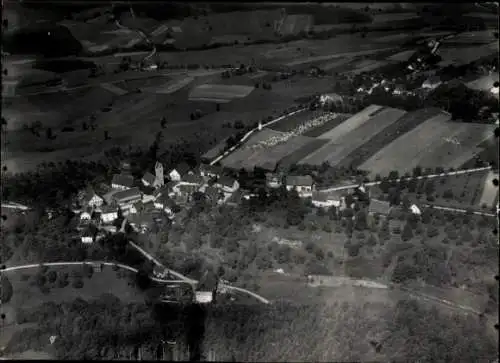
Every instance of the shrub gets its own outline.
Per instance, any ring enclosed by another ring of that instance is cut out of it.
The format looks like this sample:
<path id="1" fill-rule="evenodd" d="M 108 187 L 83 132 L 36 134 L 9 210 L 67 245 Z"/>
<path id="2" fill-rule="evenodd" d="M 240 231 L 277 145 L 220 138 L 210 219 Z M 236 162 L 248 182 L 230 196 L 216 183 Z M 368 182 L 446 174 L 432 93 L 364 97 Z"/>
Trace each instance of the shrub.
<path id="1" fill-rule="evenodd" d="M 73 280 L 72 285 L 73 288 L 79 289 L 83 288 L 84 284 L 82 279 L 81 278 L 77 278 Z"/>
<path id="2" fill-rule="evenodd" d="M 1 275 L 0 278 L 1 285 L 0 296 L 0 300 L 2 304 L 5 303 L 9 302 L 13 295 L 13 288 L 11 283 L 8 278 L 4 275 Z"/>
<path id="3" fill-rule="evenodd" d="M 89 264 L 84 264 L 83 267 L 83 273 L 86 278 L 91 279 L 93 275 L 94 271 L 93 266 L 92 266 Z"/>
<path id="4" fill-rule="evenodd" d="M 57 278 L 57 274 L 56 271 L 51 270 L 47 275 L 48 280 L 50 283 L 54 283 L 55 282 Z"/>
<path id="5" fill-rule="evenodd" d="M 329 233 L 333 232 L 332 231 L 332 229 L 330 225 L 328 224 L 324 224 L 323 227 L 323 231 Z"/>

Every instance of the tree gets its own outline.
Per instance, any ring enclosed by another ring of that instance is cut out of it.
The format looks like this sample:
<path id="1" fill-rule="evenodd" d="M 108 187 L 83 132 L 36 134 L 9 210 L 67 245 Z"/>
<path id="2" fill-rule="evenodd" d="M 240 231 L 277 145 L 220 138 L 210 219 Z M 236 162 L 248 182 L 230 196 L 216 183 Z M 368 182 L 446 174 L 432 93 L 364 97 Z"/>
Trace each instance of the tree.
<path id="1" fill-rule="evenodd" d="M 76 277 L 78 278 L 74 278 L 72 284 L 73 288 L 78 289 L 79 289 L 83 288 L 84 284 L 82 279 L 80 278 L 82 277 Z"/>
<path id="2" fill-rule="evenodd" d="M 406 223 L 403 230 L 401 237 L 403 241 L 408 241 L 412 239 L 413 237 L 413 232 L 410 224 L 408 223 Z"/>
<path id="3" fill-rule="evenodd" d="M 163 129 L 166 127 L 167 121 L 165 117 L 162 117 L 160 122 L 162 130 Z"/>
<path id="4" fill-rule="evenodd" d="M 0 301 L 3 305 L 4 304 L 9 302 L 13 295 L 13 288 L 11 283 L 5 274 L 1 274 L 0 277 L 0 287 L 1 285 L 0 294 Z"/>
<path id="5" fill-rule="evenodd" d="M 54 283 L 55 282 L 57 278 L 57 274 L 56 271 L 52 270 L 48 272 L 47 276 L 48 280 L 50 283 Z"/>
<path id="6" fill-rule="evenodd" d="M 216 105 L 216 110 L 217 112 L 220 111 L 220 105 L 218 102 Z"/>
<path id="7" fill-rule="evenodd" d="M 109 132 L 110 131 L 104 130 L 104 138 L 105 140 L 109 140 L 110 139 Z"/>
<path id="8" fill-rule="evenodd" d="M 48 127 L 46 130 L 46 135 L 49 140 L 53 138 L 53 135 L 52 128 Z"/>

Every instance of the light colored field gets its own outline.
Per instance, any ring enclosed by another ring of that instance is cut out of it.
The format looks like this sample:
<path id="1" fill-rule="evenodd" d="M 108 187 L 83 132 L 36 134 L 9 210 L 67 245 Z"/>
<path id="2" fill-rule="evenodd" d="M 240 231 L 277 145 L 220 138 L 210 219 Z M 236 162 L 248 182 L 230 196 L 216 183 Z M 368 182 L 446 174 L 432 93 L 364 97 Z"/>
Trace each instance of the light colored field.
<path id="1" fill-rule="evenodd" d="M 370 119 L 371 115 L 372 114 L 382 109 L 384 107 L 377 105 L 370 105 L 361 111 L 352 116 L 336 127 L 317 137 L 323 139 L 328 139 L 332 142 L 339 140 L 353 130 L 359 127 Z"/>
<path id="2" fill-rule="evenodd" d="M 392 47 L 390 48 L 384 48 L 364 50 L 356 51 L 341 53 L 337 53 L 326 55 L 319 56 L 315 56 L 299 59 L 285 64 L 290 67 L 310 63 L 320 61 L 326 61 L 332 59 L 347 57 L 351 57 L 367 55 L 374 54 L 379 52 L 393 49 Z M 360 48 L 364 48 L 361 45 Z"/>
<path id="3" fill-rule="evenodd" d="M 195 80 L 193 77 L 177 77 L 164 84 L 156 87 L 148 87 L 143 89 L 144 92 L 150 92 L 160 94 L 170 94 L 176 92 L 181 89 L 185 87 Z"/>
<path id="4" fill-rule="evenodd" d="M 118 87 L 116 85 L 109 83 L 101 83 L 101 87 L 108 91 L 112 92 L 113 93 L 118 96 L 120 96 L 128 93 L 128 91 Z"/>
<path id="5" fill-rule="evenodd" d="M 234 99 L 243 98 L 249 95 L 255 88 L 250 86 L 237 85 L 203 84 L 193 89 L 189 95 L 189 100 L 201 100 L 206 99 L 225 100 L 230 101 Z"/>
<path id="6" fill-rule="evenodd" d="M 473 31 L 461 33 L 454 37 L 447 39 L 443 40 L 443 44 L 452 43 L 457 43 L 474 44 L 476 43 L 481 44 L 494 42 L 495 38 L 492 31 L 488 30 L 482 31 Z"/>
<path id="7" fill-rule="evenodd" d="M 301 160 L 298 164 L 304 164 L 319 165 L 325 162 L 329 162 L 332 167 L 340 163 L 346 157 L 371 139 L 376 134 L 395 122 L 403 116 L 406 112 L 398 109 L 390 108 L 386 108 L 368 121 L 336 141 L 332 141 L 316 151 L 313 156 L 307 157 Z"/>
<path id="8" fill-rule="evenodd" d="M 373 21 L 373 23 L 387 22 L 403 20 L 411 19 L 416 18 L 418 17 L 416 13 L 412 12 L 407 12 L 409 13 L 390 13 L 374 14 L 372 15 Z"/>
<path id="9" fill-rule="evenodd" d="M 466 86 L 472 89 L 486 91 L 490 90 L 493 86 L 494 82 L 498 82 L 499 80 L 499 72 L 495 72 L 490 75 L 487 75 L 473 81 L 467 83 Z"/>
<path id="10" fill-rule="evenodd" d="M 408 50 L 400 52 L 388 57 L 387 60 L 392 61 L 405 62 L 409 60 L 412 55 L 416 53 L 416 50 Z"/>
<path id="11" fill-rule="evenodd" d="M 498 187 L 493 184 L 493 180 L 499 178 L 499 175 L 493 171 L 490 171 L 485 179 L 484 184 L 479 202 L 479 206 L 486 205 L 489 207 L 493 207 L 498 196 Z"/>
<path id="12" fill-rule="evenodd" d="M 360 74 L 364 72 L 369 72 L 382 67 L 390 63 L 386 61 L 371 61 L 367 64 L 362 66 L 357 66 L 356 69 L 355 69 L 348 73 L 355 74 Z"/>
<path id="13" fill-rule="evenodd" d="M 394 141 L 382 149 L 361 165 L 360 169 L 369 171 L 372 175 L 379 174 L 383 176 L 388 175 L 390 171 L 396 170 L 401 174 L 408 171 L 411 172 L 414 167 L 417 166 L 422 154 L 428 150 L 436 147 L 444 142 L 443 138 L 448 136 L 457 125 L 448 121 L 452 117 L 444 112 L 431 118 L 418 126 L 414 129 L 398 138 Z"/>
<path id="14" fill-rule="evenodd" d="M 423 153 L 417 164 L 423 167 L 443 167 L 447 168 L 452 167 L 456 168 L 462 165 L 464 159 L 467 160 L 471 158 L 470 152 L 475 150 L 478 145 L 490 137 L 495 129 L 494 125 L 468 123 L 454 123 L 450 129 L 450 133 L 443 138 L 443 143 L 437 147 L 429 149 Z"/>

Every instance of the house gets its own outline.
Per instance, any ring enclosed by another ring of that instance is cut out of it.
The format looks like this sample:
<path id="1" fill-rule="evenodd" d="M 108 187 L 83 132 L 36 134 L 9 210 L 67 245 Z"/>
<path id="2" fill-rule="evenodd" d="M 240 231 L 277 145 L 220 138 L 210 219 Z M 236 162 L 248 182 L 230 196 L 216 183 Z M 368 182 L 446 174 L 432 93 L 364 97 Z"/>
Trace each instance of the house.
<path id="1" fill-rule="evenodd" d="M 205 164 L 201 164 L 199 169 L 200 171 L 200 175 L 203 177 L 208 178 L 219 177 L 222 173 L 222 168 L 218 166 Z"/>
<path id="2" fill-rule="evenodd" d="M 142 194 L 142 202 L 145 203 L 152 201 L 155 199 L 155 189 L 151 186 L 149 186 L 141 185 L 139 188 Z"/>
<path id="3" fill-rule="evenodd" d="M 313 192 L 314 186 L 314 181 L 310 175 L 303 176 L 286 176 L 286 188 L 288 191 L 295 190 L 300 194 L 309 194 Z"/>
<path id="4" fill-rule="evenodd" d="M 390 212 L 391 208 L 390 203 L 386 201 L 382 201 L 375 199 L 371 199 L 370 202 L 368 209 L 368 213 L 372 215 L 382 215 L 387 216 Z"/>
<path id="5" fill-rule="evenodd" d="M 162 194 L 158 199 L 154 201 L 154 207 L 158 209 L 162 209 L 163 210 L 169 214 L 173 214 L 173 208 L 174 208 L 176 204 L 175 203 L 167 194 Z"/>
<path id="6" fill-rule="evenodd" d="M 417 215 L 421 215 L 421 211 L 419 207 L 414 204 L 412 206 L 411 204 L 410 211 L 413 213 L 411 214 Z"/>
<path id="7" fill-rule="evenodd" d="M 90 226 L 84 230 L 81 235 L 81 242 L 85 244 L 90 244 L 94 242 L 97 231 L 93 228 Z"/>
<path id="8" fill-rule="evenodd" d="M 114 201 L 119 205 L 121 209 L 128 209 L 135 203 L 142 200 L 142 194 L 138 187 L 120 191 L 114 194 L 113 197 Z"/>
<path id="9" fill-rule="evenodd" d="M 106 226 L 102 226 L 102 229 L 107 232 L 112 233 L 116 233 L 117 231 L 117 227 L 113 225 L 104 225 Z"/>
<path id="10" fill-rule="evenodd" d="M 405 86 L 401 84 L 396 84 L 398 85 L 395 85 L 393 92 L 394 95 L 402 95 L 406 93 L 406 88 Z"/>
<path id="11" fill-rule="evenodd" d="M 111 185 L 113 189 L 117 189 L 124 190 L 132 188 L 134 183 L 134 179 L 131 175 L 125 174 L 114 174 L 112 180 Z"/>
<path id="12" fill-rule="evenodd" d="M 147 186 L 153 186 L 155 182 L 156 178 L 152 173 L 148 172 L 146 172 L 142 178 L 141 180 L 144 185 Z"/>
<path id="13" fill-rule="evenodd" d="M 231 177 L 224 175 L 218 179 L 214 185 L 217 188 L 221 188 L 224 192 L 229 193 L 234 193 L 235 191 L 239 189 L 239 184 L 237 180 Z"/>
<path id="14" fill-rule="evenodd" d="M 144 233 L 152 229 L 155 223 L 153 218 L 151 214 L 137 214 L 130 217 L 129 222 L 132 228 L 137 232 Z"/>
<path id="15" fill-rule="evenodd" d="M 320 96 L 319 101 L 322 106 L 326 105 L 330 105 L 334 104 L 335 105 L 339 105 L 343 103 L 343 99 L 342 96 L 339 95 L 334 93 L 329 93 L 331 94 L 324 94 Z"/>
<path id="16" fill-rule="evenodd" d="M 187 163 L 183 162 L 170 171 L 169 176 L 170 180 L 175 181 L 179 181 L 183 179 L 183 177 L 184 177 L 190 173 L 192 173 L 192 169 Z"/>
<path id="17" fill-rule="evenodd" d="M 88 207 L 83 210 L 83 211 L 80 215 L 80 220 L 84 220 L 89 221 L 91 220 L 92 212 L 92 208 Z"/>
<path id="18" fill-rule="evenodd" d="M 104 201 L 104 199 L 96 194 L 93 188 L 89 186 L 82 197 L 81 202 L 83 206 L 98 207 L 102 205 Z"/>
<path id="19" fill-rule="evenodd" d="M 217 276 L 214 271 L 210 270 L 205 272 L 205 273 L 200 280 L 197 286 L 195 293 L 195 298 L 196 302 L 201 303 L 209 303 L 215 300 L 218 284 L 218 280 Z"/>
<path id="20" fill-rule="evenodd" d="M 442 82 L 441 83 L 440 77 L 436 76 L 431 76 L 422 84 L 422 88 L 427 89 L 434 89 L 438 87 Z"/>
<path id="21" fill-rule="evenodd" d="M 336 207 L 340 207 L 343 199 L 344 197 L 339 193 L 322 193 L 318 192 L 314 191 L 316 192 L 312 192 L 312 204 L 317 207 L 320 208 L 328 208 L 333 206 Z"/>
<path id="22" fill-rule="evenodd" d="M 200 185 L 204 182 L 203 178 L 199 175 L 192 173 L 194 174 L 188 174 L 184 176 L 181 182 L 183 184 L 196 185 Z"/>
<path id="23" fill-rule="evenodd" d="M 189 196 L 196 191 L 197 191 L 198 187 L 197 185 L 187 184 L 179 184 L 174 187 L 173 191 L 175 195 L 180 196 L 187 197 Z"/>
<path id="24" fill-rule="evenodd" d="M 101 209 L 101 215 L 100 215 L 102 223 L 113 223 L 117 218 L 118 220 L 118 213 L 117 209 L 110 206 L 103 206 Z"/>
<path id="25" fill-rule="evenodd" d="M 282 186 L 282 178 L 279 176 L 273 173 L 266 173 L 266 185 L 270 188 L 278 188 Z"/>

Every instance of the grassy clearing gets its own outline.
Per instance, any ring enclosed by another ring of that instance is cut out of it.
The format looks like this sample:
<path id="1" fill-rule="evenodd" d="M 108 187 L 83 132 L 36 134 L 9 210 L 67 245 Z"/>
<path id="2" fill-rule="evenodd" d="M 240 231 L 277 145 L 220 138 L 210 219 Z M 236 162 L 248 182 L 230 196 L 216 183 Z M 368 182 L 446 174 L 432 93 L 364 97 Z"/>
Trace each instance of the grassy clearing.
<path id="1" fill-rule="evenodd" d="M 324 162 L 328 162 L 331 166 L 335 166 L 351 153 L 361 147 L 379 132 L 383 132 L 383 130 L 398 121 L 406 112 L 401 110 L 389 108 L 385 108 L 384 110 L 371 118 L 366 122 L 345 135 L 340 139 L 330 142 L 314 153 L 314 157 L 306 157 L 303 162 L 309 164 L 320 165 Z"/>
<path id="2" fill-rule="evenodd" d="M 402 173 L 412 170 L 418 163 L 420 155 L 424 152 L 443 143 L 443 138 L 447 137 L 454 129 L 456 124 L 449 122 L 451 116 L 441 113 L 440 114 L 427 120 L 415 128 L 401 136 L 386 146 L 375 154 L 360 166 L 361 169 L 370 171 L 372 175 L 379 174 L 384 176 L 393 170 L 397 170 Z"/>
<path id="3" fill-rule="evenodd" d="M 499 177 L 498 173 L 490 171 L 484 181 L 483 187 L 479 201 L 479 206 L 485 205 L 489 207 L 494 207 L 496 202 L 498 198 L 498 187 L 493 184 L 493 181 L 496 177 L 497 181 Z"/>

